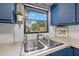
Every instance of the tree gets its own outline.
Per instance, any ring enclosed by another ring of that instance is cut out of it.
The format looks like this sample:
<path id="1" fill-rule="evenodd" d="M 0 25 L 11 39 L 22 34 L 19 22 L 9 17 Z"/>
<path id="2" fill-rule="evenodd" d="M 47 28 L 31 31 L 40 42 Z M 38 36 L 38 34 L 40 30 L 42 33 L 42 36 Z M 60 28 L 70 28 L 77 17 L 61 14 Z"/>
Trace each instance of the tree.
<path id="1" fill-rule="evenodd" d="M 33 31 L 37 31 L 38 29 L 37 24 L 35 23 L 33 24 L 32 25 L 32 29 Z"/>
<path id="2" fill-rule="evenodd" d="M 41 21 L 36 21 L 36 23 L 33 23 L 32 26 L 32 30 L 36 32 L 37 31 L 46 31 L 46 27 L 45 22 Z"/>
<path id="3" fill-rule="evenodd" d="M 42 21 L 37 21 L 37 25 L 40 27 L 45 27 L 45 23 Z"/>

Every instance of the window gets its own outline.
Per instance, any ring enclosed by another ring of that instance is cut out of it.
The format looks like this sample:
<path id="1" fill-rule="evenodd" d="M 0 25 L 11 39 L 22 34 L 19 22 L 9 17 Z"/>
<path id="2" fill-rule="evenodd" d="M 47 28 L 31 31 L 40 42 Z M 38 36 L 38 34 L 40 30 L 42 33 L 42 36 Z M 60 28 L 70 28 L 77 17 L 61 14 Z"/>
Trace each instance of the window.
<path id="1" fill-rule="evenodd" d="M 26 17 L 26 21 L 25 21 L 25 33 L 39 33 L 40 32 L 40 33 L 48 32 L 48 23 L 47 22 L 49 22 L 47 21 L 47 11 L 42 11 L 42 10 L 38 11 L 38 9 L 35 10 L 28 10 L 28 16 Z M 42 11 L 42 12 L 41 11 Z"/>

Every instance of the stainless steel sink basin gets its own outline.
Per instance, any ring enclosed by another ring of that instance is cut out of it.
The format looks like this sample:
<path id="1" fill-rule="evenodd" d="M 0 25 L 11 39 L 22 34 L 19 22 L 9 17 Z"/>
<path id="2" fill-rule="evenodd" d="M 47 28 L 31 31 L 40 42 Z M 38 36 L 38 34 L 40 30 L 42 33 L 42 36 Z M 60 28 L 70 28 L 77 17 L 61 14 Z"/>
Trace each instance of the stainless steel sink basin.
<path id="1" fill-rule="evenodd" d="M 58 46 L 63 45 L 63 43 L 58 42 L 50 40 L 49 39 L 49 43 L 48 47 L 51 48 Z"/>
<path id="2" fill-rule="evenodd" d="M 45 39 L 47 38 L 43 39 L 40 39 L 40 40 L 43 44 L 49 48 L 57 47 L 58 46 L 62 45 L 64 44 L 59 42 L 49 39 Z"/>
<path id="3" fill-rule="evenodd" d="M 30 45 L 31 43 L 31 48 L 29 44 L 29 46 L 29 48 L 27 43 L 28 42 L 24 43 L 24 51 L 28 53 L 28 52 L 32 52 L 38 50 L 40 50 L 44 48 L 44 45 L 40 42 L 38 41 L 37 43 L 32 40 L 31 39 L 29 43 Z"/>

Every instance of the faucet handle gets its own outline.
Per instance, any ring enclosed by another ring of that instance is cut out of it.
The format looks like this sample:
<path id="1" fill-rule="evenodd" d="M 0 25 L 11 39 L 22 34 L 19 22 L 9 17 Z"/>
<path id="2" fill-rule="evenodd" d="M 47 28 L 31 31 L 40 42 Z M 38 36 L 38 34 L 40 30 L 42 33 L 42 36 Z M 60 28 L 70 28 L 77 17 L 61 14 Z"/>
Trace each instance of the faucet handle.
<path id="1" fill-rule="evenodd" d="M 43 36 L 43 34 L 39 34 L 39 36 Z"/>

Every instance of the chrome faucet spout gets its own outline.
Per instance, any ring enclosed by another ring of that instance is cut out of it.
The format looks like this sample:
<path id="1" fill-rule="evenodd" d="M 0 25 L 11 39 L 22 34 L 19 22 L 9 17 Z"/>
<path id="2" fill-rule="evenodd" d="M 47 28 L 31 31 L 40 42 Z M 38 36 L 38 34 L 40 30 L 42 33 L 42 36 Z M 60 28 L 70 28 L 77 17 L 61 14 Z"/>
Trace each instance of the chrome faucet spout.
<path id="1" fill-rule="evenodd" d="M 40 40 L 40 36 L 44 36 L 42 34 L 38 33 L 37 36 L 37 40 Z"/>

